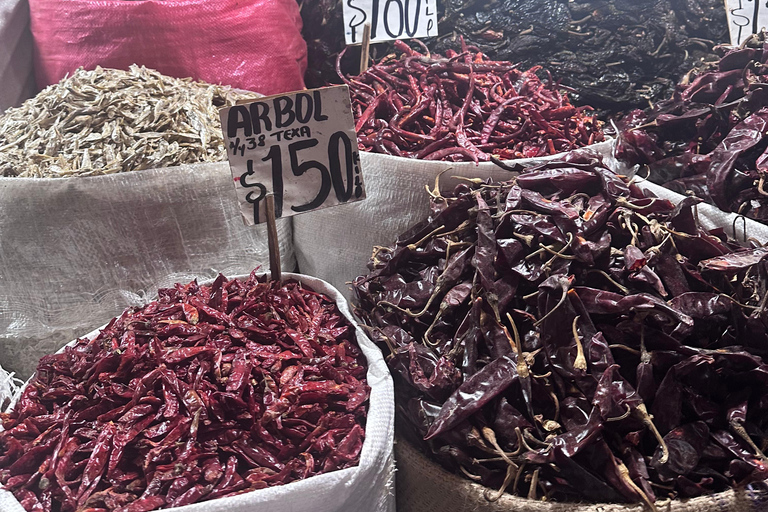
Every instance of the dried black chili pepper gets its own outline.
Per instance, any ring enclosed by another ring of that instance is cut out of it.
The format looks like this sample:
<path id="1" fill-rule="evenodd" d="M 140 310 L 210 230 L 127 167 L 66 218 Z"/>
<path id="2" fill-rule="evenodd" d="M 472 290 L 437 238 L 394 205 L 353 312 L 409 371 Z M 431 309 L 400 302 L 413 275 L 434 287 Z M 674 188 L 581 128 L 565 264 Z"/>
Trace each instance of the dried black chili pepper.
<path id="1" fill-rule="evenodd" d="M 763 447 L 768 420 L 768 364 L 768 318 L 763 292 L 768 288 L 768 250 L 743 248 L 717 231 L 707 232 L 692 221 L 692 209 L 699 200 L 692 197 L 678 204 L 644 195 L 638 187 L 612 173 L 590 153 L 575 152 L 562 161 L 533 167 L 507 182 L 464 182 L 450 194 L 433 192 L 432 216 L 406 233 L 393 247 L 379 247 L 369 265 L 370 273 L 354 280 L 358 312 L 395 371 L 398 408 L 406 436 L 447 467 L 495 490 L 486 496 L 496 500 L 503 492 L 555 501 L 639 502 L 652 509 L 657 498 L 692 497 L 764 480 L 768 473 Z M 407 289 L 427 276 L 444 273 L 453 268 L 451 283 L 469 287 L 453 301 L 451 285 L 425 288 L 417 316 L 402 305 Z M 464 253 L 471 254 L 470 265 L 452 265 Z M 403 364 L 406 351 L 412 361 L 431 361 L 417 366 Z M 440 304 L 451 302 L 449 315 Z M 439 394 L 431 382 L 441 382 Z"/>

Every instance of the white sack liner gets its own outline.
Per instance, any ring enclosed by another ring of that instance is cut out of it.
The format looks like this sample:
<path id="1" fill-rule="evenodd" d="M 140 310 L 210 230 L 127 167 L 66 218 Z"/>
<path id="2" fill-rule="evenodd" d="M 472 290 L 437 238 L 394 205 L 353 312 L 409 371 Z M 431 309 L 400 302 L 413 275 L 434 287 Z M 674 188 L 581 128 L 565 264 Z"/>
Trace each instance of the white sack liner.
<path id="1" fill-rule="evenodd" d="M 393 382 L 381 352 L 362 330 L 350 312 L 345 299 L 338 291 L 325 281 L 309 276 L 284 272 L 283 279 L 293 278 L 317 292 L 325 294 L 336 302 L 340 312 L 355 327 L 358 344 L 368 363 L 367 382 L 371 389 L 365 431 L 365 437 L 358 466 L 322 474 L 283 485 L 179 507 L 160 510 L 178 512 L 395 512 L 393 443 L 394 427 L 394 395 Z M 10 491 L 0 489 L 0 512 L 26 512 Z M 93 340 L 106 324 L 82 337 Z M 249 276 L 235 276 L 244 280 Z M 77 340 L 73 340 L 67 345 L 74 345 Z"/>
<path id="2" fill-rule="evenodd" d="M 392 244 L 397 236 L 416 223 L 426 218 L 429 213 L 429 199 L 424 186 L 434 187 L 435 179 L 440 173 L 448 169 L 440 178 L 440 188 L 444 191 L 450 190 L 460 182 L 451 176 L 500 180 L 508 180 L 514 175 L 491 162 L 461 162 L 457 163 L 411 159 L 360 151 L 361 165 L 367 196 L 366 200 L 293 217 L 294 248 L 301 272 L 325 279 L 347 296 L 351 296 L 347 283 L 368 272 L 367 266 L 374 245 L 387 246 Z M 506 161 L 509 165 L 520 164 L 530 166 L 550 160 L 562 159 L 566 152 L 554 156 Z M 610 140 L 580 149 L 597 152 L 605 157 L 612 153 L 614 142 Z"/>
<path id="3" fill-rule="evenodd" d="M 0 360 L 5 368 L 26 378 L 33 372 L 40 357 L 54 352 L 70 340 L 117 315 L 127 307 L 140 304 L 158 289 L 178 282 L 214 278 L 220 272 L 229 275 L 243 274 L 261 265 L 265 271 L 269 266 L 266 226 L 247 227 L 242 223 L 228 162 L 203 164 L 194 164 L 90 177 L 52 178 L 0 178 Z M 290 219 L 281 219 L 277 226 L 283 270 L 295 269 Z"/>

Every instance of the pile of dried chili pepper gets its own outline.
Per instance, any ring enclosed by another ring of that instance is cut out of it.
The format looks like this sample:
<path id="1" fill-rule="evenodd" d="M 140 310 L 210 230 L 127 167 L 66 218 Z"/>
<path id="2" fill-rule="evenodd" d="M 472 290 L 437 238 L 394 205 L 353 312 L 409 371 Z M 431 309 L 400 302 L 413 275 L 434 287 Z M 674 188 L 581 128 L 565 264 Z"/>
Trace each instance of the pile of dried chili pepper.
<path id="1" fill-rule="evenodd" d="M 724 54 L 715 67 L 696 75 L 692 73 L 683 79 L 672 97 L 645 111 L 632 111 L 620 122 L 622 131 L 617 148 L 617 156 L 630 164 L 646 165 L 650 180 L 680 193 L 698 196 L 726 211 L 738 213 L 757 220 L 768 221 L 768 192 L 765 181 L 768 172 L 768 46 L 764 33 L 748 40 L 743 47 L 730 49 L 718 48 Z"/>
<path id="2" fill-rule="evenodd" d="M 669 96 L 680 78 L 693 66 L 716 59 L 712 47 L 728 39 L 726 13 L 721 0 L 563 0 L 441 0 L 436 2 L 439 36 L 422 39 L 432 52 L 442 53 L 455 46 L 460 36 L 494 60 L 515 62 L 525 69 L 538 64 L 544 65 L 576 92 L 571 96 L 575 103 L 594 106 L 603 118 L 636 108 L 643 108 Z M 332 64 L 345 45 L 343 11 L 344 0 L 304 0 L 299 3 L 303 22 L 302 34 L 307 42 L 308 66 L 305 81 L 308 87 L 319 87 L 338 80 Z M 359 46 L 350 48 L 342 69 L 346 72 L 357 72 Z M 393 52 L 393 45 L 388 42 L 371 44 L 371 55 L 382 56 Z M 360 34 L 366 19 L 358 16 L 348 21 Z"/>
<path id="3" fill-rule="evenodd" d="M 399 57 L 390 54 L 357 77 L 344 77 L 339 66 L 344 53 L 340 53 L 337 62 L 339 76 L 349 85 L 360 150 L 418 159 L 458 161 L 489 161 L 491 155 L 506 159 L 546 156 L 586 146 L 604 140 L 601 124 L 589 111 L 589 107 L 574 107 L 549 74 L 542 81 L 540 65 L 521 72 L 513 63 L 489 61 L 477 48 L 462 45 L 461 54 L 449 50 L 446 57 L 419 53 L 401 41 L 395 41 L 395 46 L 402 52 Z"/>
<path id="4" fill-rule="evenodd" d="M 505 493 L 552 501 L 637 502 L 653 508 L 657 499 L 696 496 L 761 481 L 768 477 L 768 461 L 763 452 L 768 441 L 768 311 L 768 248 L 745 249 L 728 240 L 722 230 L 706 232 L 699 227 L 692 207 L 701 200 L 690 197 L 677 204 L 644 195 L 639 188 L 608 170 L 594 157 L 578 151 L 566 160 L 537 166 L 504 183 L 470 180 L 444 196 L 434 188 L 429 218 L 401 235 L 394 246 L 375 248 L 368 275 L 356 279 L 357 312 L 385 354 L 396 381 L 396 400 L 402 431 L 446 467 L 488 487 L 486 498 L 496 500 Z"/>
<path id="5" fill-rule="evenodd" d="M 355 341 L 354 330 L 330 299 L 293 281 L 268 282 L 253 275 L 245 281 L 220 276 L 210 287 L 192 283 L 159 290 L 159 299 L 140 309 L 128 310 L 112 321 L 91 341 L 82 338 L 59 354 L 42 357 L 36 373 L 11 413 L 2 415 L 4 431 L 0 433 L 0 481 L 28 511 L 106 511 L 139 512 L 179 506 L 281 484 L 358 464 L 362 446 L 369 388 L 366 383 L 366 363 Z"/>

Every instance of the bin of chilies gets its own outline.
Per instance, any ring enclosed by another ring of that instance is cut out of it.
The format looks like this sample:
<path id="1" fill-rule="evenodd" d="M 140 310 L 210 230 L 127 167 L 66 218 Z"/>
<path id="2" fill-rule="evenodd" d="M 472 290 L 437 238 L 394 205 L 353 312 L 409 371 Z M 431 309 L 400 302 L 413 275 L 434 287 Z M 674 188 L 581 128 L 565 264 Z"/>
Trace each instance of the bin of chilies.
<path id="1" fill-rule="evenodd" d="M 613 141 L 605 139 L 601 124 L 588 108 L 572 106 L 565 90 L 543 69 L 517 69 L 513 63 L 489 61 L 483 54 L 466 45 L 460 52 L 441 57 L 397 41 L 400 54 L 386 57 L 358 76 L 342 76 L 350 90 L 367 193 L 366 200 L 315 213 L 311 216 L 293 217 L 294 246 L 299 266 L 303 271 L 327 280 L 341 289 L 364 270 L 372 246 L 385 244 L 429 212 L 427 203 L 420 200 L 425 186 L 432 186 L 439 174 L 441 184 L 456 184 L 454 177 L 507 179 L 512 175 L 490 162 L 491 158 L 503 159 L 511 166 L 561 158 L 570 151 L 585 148 L 606 155 L 611 154 Z M 325 256 L 331 248 L 338 257 L 330 259 Z"/>
<path id="2" fill-rule="evenodd" d="M 229 510 L 277 510 L 283 499 L 318 510 L 388 510 L 392 501 L 387 484 L 391 481 L 392 398 L 391 380 L 379 353 L 356 326 L 340 294 L 318 279 L 287 273 L 281 283 L 253 274 L 249 277 L 230 280 L 221 275 L 211 284 L 198 286 L 197 281 L 159 290 L 157 299 L 140 308 L 132 308 L 94 332 L 41 359 L 36 371 L 9 412 L 2 415 L 4 431 L 0 433 L 0 480 L 3 485 L 2 503 L 13 501 L 9 491 L 26 511 L 114 510 L 132 512 L 178 507 L 216 499 L 212 507 L 225 507 Z"/>
<path id="3" fill-rule="evenodd" d="M 643 505 L 649 510 L 665 509 L 670 502 L 746 488 L 764 502 L 763 482 L 768 476 L 761 441 L 768 422 L 766 346 L 765 288 L 768 247 L 741 247 L 721 229 L 703 230 L 694 209 L 701 200 L 690 196 L 676 203 L 644 193 L 637 185 L 611 171 L 596 158 L 577 154 L 533 167 L 506 181 L 470 180 L 453 189 L 431 189 L 430 216 L 398 236 L 395 243 L 374 248 L 368 273 L 354 280 L 359 315 L 384 353 L 396 379 L 398 411 L 403 434 L 429 457 L 458 476 L 486 486 L 481 510 L 492 510 L 490 503 L 514 496 L 523 497 L 521 510 L 539 510 L 544 502 Z M 447 503 L 466 503 L 467 489 L 458 486 Z"/>

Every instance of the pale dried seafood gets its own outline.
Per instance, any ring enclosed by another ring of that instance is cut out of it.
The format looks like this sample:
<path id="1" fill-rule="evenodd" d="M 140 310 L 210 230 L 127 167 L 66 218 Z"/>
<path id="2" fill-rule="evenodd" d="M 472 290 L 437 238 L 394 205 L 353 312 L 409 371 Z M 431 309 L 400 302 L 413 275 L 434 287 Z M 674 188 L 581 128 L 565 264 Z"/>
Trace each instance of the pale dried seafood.
<path id="1" fill-rule="evenodd" d="M 226 149 L 221 133 L 218 109 L 242 100 L 256 98 L 259 94 L 233 90 L 229 87 L 164 76 L 157 71 L 133 65 L 128 71 L 100 68 L 89 71 L 80 68 L 71 76 L 45 89 L 19 107 L 10 109 L 0 118 L 0 175 L 8 177 L 54 177 L 91 176 L 201 162 L 226 161 Z"/>

